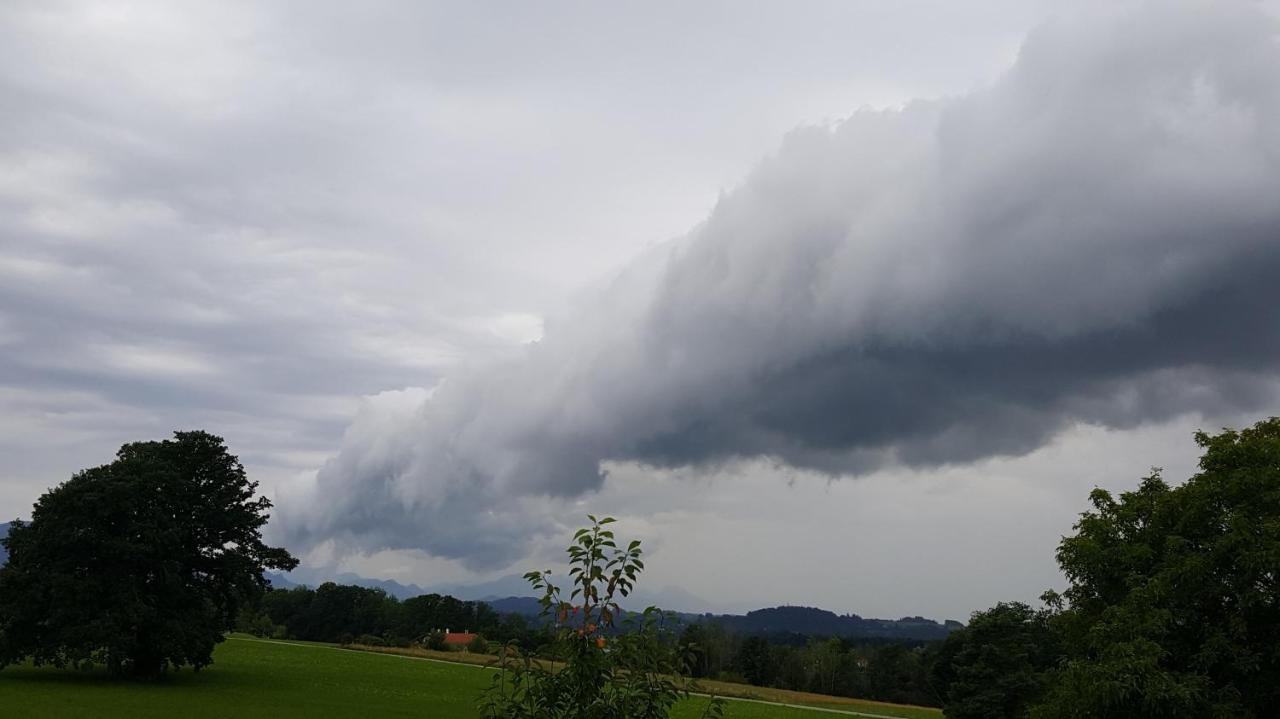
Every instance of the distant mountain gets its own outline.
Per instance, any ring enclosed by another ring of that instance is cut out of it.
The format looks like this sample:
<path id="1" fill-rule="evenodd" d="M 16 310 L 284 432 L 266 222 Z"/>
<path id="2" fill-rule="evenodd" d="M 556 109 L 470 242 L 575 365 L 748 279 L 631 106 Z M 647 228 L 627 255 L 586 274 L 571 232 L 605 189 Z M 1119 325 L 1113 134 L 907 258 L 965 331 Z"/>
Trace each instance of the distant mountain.
<path id="1" fill-rule="evenodd" d="M 414 584 L 403 584 L 394 580 L 369 578 L 347 572 L 332 572 L 320 569 L 300 568 L 286 574 L 282 573 L 268 572 L 264 574 L 274 587 L 284 589 L 302 585 L 316 587 L 326 582 L 331 582 L 385 590 L 388 595 L 403 599 L 434 592 Z"/>
<path id="2" fill-rule="evenodd" d="M 735 633 L 757 635 L 831 636 L 847 638 L 922 641 L 941 639 L 963 624 L 953 621 L 939 622 L 921 617 L 906 617 L 894 620 L 864 618 L 855 614 L 840 615 L 830 611 L 811 607 L 783 606 L 755 610 L 742 615 L 705 612 L 707 601 L 676 587 L 665 587 L 658 591 L 634 593 L 623 602 L 623 607 L 635 612 L 652 605 L 676 611 L 682 623 L 715 622 Z M 314 587 L 327 581 L 381 589 L 400 599 L 426 594 L 449 595 L 465 601 L 484 601 L 499 613 L 524 615 L 533 619 L 541 615 L 541 607 L 523 576 L 511 575 L 475 584 L 447 583 L 427 585 L 403 584 L 394 580 L 373 579 L 349 573 L 335 573 L 317 569 L 302 568 L 285 575 L 268 572 L 267 577 L 277 588 L 288 588 L 301 584 Z"/>
<path id="3" fill-rule="evenodd" d="M 784 606 L 751 611 L 744 615 L 698 614 L 678 613 L 679 621 L 686 624 L 703 622 L 720 624 L 730 631 L 739 634 L 778 636 L 782 635 L 807 636 L 833 636 L 854 639 L 876 639 L 922 641 L 941 639 L 963 625 L 952 620 L 942 623 L 920 617 L 908 617 L 895 620 L 865 619 L 856 615 L 838 615 L 833 612 L 814 608 Z M 485 600 L 496 612 L 507 614 L 518 614 L 532 618 L 540 617 L 542 608 L 536 598 L 513 596 L 504 598 Z"/>
<path id="4" fill-rule="evenodd" d="M 655 590 L 638 589 L 629 596 L 625 605 L 635 610 L 642 610 L 649 606 L 656 606 L 662 608 L 669 608 L 688 613 L 699 613 L 712 611 L 715 607 L 708 601 L 680 587 L 668 585 Z"/>
<path id="5" fill-rule="evenodd" d="M 492 601 L 515 597 L 527 597 L 532 593 L 528 582 L 520 575 L 505 575 L 489 581 L 473 583 L 440 583 L 427 585 L 405 584 L 393 580 L 369 578 L 351 573 L 303 567 L 286 574 L 271 574 L 268 578 L 277 577 L 288 585 L 272 581 L 275 586 L 284 588 L 301 584 L 314 587 L 327 581 L 382 589 L 392 596 L 403 599 L 426 594 L 448 595 L 466 601 Z M 701 612 L 714 609 L 709 602 L 679 587 L 666 586 L 658 590 L 638 590 L 623 605 L 637 611 L 649 606 L 672 607 L 684 612 Z"/>
<path id="6" fill-rule="evenodd" d="M 512 596 L 504 598 L 494 598 L 483 600 L 495 611 L 501 614 L 517 614 L 532 618 L 540 617 L 542 609 L 538 599 L 531 597 L 522 597 Z"/>
<path id="7" fill-rule="evenodd" d="M 714 621 L 733 631 L 745 634 L 769 635 L 788 634 L 853 638 L 874 638 L 916 640 L 932 640 L 945 638 L 951 631 L 962 626 L 959 622 L 949 621 L 942 623 L 921 617 L 905 617 L 897 620 L 869 619 L 853 614 L 839 615 L 830 611 L 811 607 L 781 606 L 751 611 L 744 615 L 700 615 L 697 621 Z"/>
<path id="8" fill-rule="evenodd" d="M 499 601 L 508 598 L 521 598 L 531 596 L 531 587 L 522 575 L 507 575 L 487 582 L 471 584 L 437 584 L 426 587 L 431 592 L 450 595 L 464 600 Z M 672 607 L 684 612 L 701 612 L 713 609 L 711 603 L 679 587 L 665 586 L 657 590 L 640 589 L 633 593 L 623 604 L 627 608 L 641 610 L 648 606 Z"/>
<path id="9" fill-rule="evenodd" d="M 484 582 L 467 584 L 463 583 L 443 583 L 428 585 L 429 592 L 445 595 L 449 595 L 465 600 L 478 600 L 487 601 L 510 597 L 524 597 L 531 593 L 530 585 L 521 575 L 504 575 L 496 579 Z"/>
<path id="10" fill-rule="evenodd" d="M 415 584 L 403 584 L 394 580 L 386 579 L 372 579 L 349 573 L 342 573 L 334 576 L 332 580 L 338 583 L 353 584 L 370 588 L 384 589 L 388 595 L 404 599 L 433 592 Z"/>
<path id="11" fill-rule="evenodd" d="M 280 573 L 267 571 L 262 574 L 274 589 L 290 589 L 299 585 L 292 581 Z"/>
<path id="12" fill-rule="evenodd" d="M 469 585 L 456 584 L 448 585 L 434 585 L 428 588 L 437 593 L 451 595 L 461 599 L 485 601 L 491 603 L 510 598 L 528 598 L 532 593 L 529 584 L 522 576 L 508 575 L 489 582 Z M 652 606 L 677 609 L 682 612 L 696 613 L 710 611 L 713 607 L 710 602 L 679 587 L 665 586 L 656 590 L 640 589 L 621 602 L 624 607 L 636 611 Z"/>

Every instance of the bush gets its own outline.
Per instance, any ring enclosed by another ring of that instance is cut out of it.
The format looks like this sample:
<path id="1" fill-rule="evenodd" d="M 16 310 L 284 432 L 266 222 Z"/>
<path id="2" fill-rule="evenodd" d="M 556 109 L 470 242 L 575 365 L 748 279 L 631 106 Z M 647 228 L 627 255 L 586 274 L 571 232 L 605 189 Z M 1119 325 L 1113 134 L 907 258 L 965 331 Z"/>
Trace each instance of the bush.
<path id="1" fill-rule="evenodd" d="M 467 651 L 472 653 L 485 654 L 489 654 L 489 642 L 478 634 L 467 646 Z"/>
<path id="2" fill-rule="evenodd" d="M 259 609 L 253 609 L 245 607 L 237 615 L 235 625 L 235 631 L 251 634 L 257 637 L 270 637 L 276 632 L 277 627 L 266 613 Z"/>
<path id="3" fill-rule="evenodd" d="M 363 634 L 356 638 L 355 643 L 360 645 L 378 647 L 383 647 L 388 646 L 388 642 L 381 637 L 369 634 Z"/>
<path id="4" fill-rule="evenodd" d="M 556 670 L 520 652 L 514 642 L 506 644 L 495 663 L 500 669 L 480 701 L 481 714 L 488 719 L 665 719 L 678 699 L 689 696 L 693 683 L 682 677 L 687 665 L 680 658 L 676 638 L 665 624 L 668 616 L 651 606 L 636 618 L 628 618 L 623 632 L 611 634 L 622 611 L 615 598 L 627 597 L 643 567 L 639 540 L 620 550 L 611 531 L 604 528 L 615 519 L 589 517 L 593 526 L 578 531 L 568 551 L 573 589 L 567 602 L 551 581 L 549 572 L 530 572 L 524 576 L 542 595 L 543 616 L 554 619 L 556 631 L 552 651 L 565 663 Z M 702 716 L 722 717 L 723 702 L 713 698 Z"/>
<path id="5" fill-rule="evenodd" d="M 437 651 L 443 651 L 447 649 L 445 642 L 445 636 L 443 632 L 435 631 L 428 634 L 424 639 L 422 643 L 425 648 Z"/>
<path id="6" fill-rule="evenodd" d="M 715 676 L 714 678 L 718 681 L 740 684 L 749 684 L 745 676 L 736 672 L 730 671 L 722 671 Z"/>

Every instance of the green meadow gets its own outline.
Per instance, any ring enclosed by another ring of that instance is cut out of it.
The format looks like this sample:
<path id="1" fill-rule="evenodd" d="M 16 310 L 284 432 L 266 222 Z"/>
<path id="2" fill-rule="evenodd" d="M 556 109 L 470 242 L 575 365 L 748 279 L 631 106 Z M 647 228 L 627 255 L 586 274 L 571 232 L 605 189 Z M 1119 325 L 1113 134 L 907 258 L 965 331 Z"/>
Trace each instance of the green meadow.
<path id="1" fill-rule="evenodd" d="M 476 718 L 475 697 L 488 681 L 489 670 L 481 667 L 346 650 L 323 644 L 269 642 L 234 636 L 217 648 L 214 665 L 201 672 L 184 671 L 170 674 L 158 683 L 116 682 L 101 674 L 19 666 L 0 670 L 0 716 L 17 718 L 72 717 L 155 719 L 214 717 L 239 719 L 305 717 L 403 717 Z M 816 719 L 835 716 L 834 709 L 803 709 L 729 700 L 726 715 L 734 719 Z M 840 714 L 859 716 L 851 711 L 911 719 L 942 716 L 936 711 L 868 704 L 865 708 L 848 704 L 839 705 Z M 686 719 L 697 717 L 704 699 L 694 698 L 681 704 L 672 717 Z"/>

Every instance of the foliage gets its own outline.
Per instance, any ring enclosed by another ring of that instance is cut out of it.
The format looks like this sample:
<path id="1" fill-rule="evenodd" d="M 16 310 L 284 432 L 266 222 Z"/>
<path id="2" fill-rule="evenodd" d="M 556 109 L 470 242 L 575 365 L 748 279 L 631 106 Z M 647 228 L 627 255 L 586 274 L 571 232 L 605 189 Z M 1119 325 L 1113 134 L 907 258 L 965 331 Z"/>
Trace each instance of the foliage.
<path id="1" fill-rule="evenodd" d="M 1195 435 L 1203 450 L 1199 472 L 1180 487 L 1170 488 L 1156 471 L 1135 490 L 1116 498 L 1100 489 L 1090 495 L 1094 510 L 1081 516 L 1076 535 L 1063 540 L 1057 557 L 1072 586 L 1063 594 L 1070 606 L 1058 620 L 1070 656 L 1038 717 L 1271 717 L 1280 703 L 1280 419 L 1270 418 L 1247 430 Z"/>
<path id="2" fill-rule="evenodd" d="M 785 634 L 743 637 L 722 631 L 716 624 L 699 624 L 700 631 L 685 633 L 698 641 L 694 665 L 705 664 L 706 676 L 782 689 L 917 705 L 934 705 L 938 695 L 930 688 L 928 670 L 937 643 L 907 643 L 895 640 L 858 640 Z"/>
<path id="3" fill-rule="evenodd" d="M 364 634 L 355 638 L 351 643 L 362 645 L 364 646 L 379 647 L 387 646 L 387 642 L 383 638 L 376 635 Z"/>
<path id="4" fill-rule="evenodd" d="M 688 672 L 692 678 L 704 678 L 713 676 L 713 666 L 719 671 L 713 637 L 723 640 L 723 630 L 717 625 L 698 623 L 692 623 L 684 626 L 679 639 L 678 646 L 680 654 L 688 659 Z"/>
<path id="5" fill-rule="evenodd" d="M 753 636 L 743 641 L 735 658 L 735 669 L 750 683 L 754 685 L 767 685 L 772 683 L 776 669 L 769 643 L 763 637 Z"/>
<path id="6" fill-rule="evenodd" d="M 284 590 L 272 590 L 263 597 L 260 606 L 271 624 L 282 628 L 285 636 L 309 641 L 340 642 L 362 635 L 376 635 L 387 645 L 407 646 L 416 642 L 443 650 L 443 628 L 468 629 L 502 641 L 515 641 L 522 646 L 534 648 L 550 640 L 545 632 L 529 626 L 523 617 L 498 615 L 484 602 L 463 601 L 447 595 L 431 594 L 417 596 L 401 601 L 380 589 L 326 582 L 315 588 L 300 586 Z M 244 631 L 259 634 L 246 624 Z"/>
<path id="7" fill-rule="evenodd" d="M 436 630 L 429 632 L 423 640 L 423 644 L 426 648 L 437 651 L 443 651 L 448 648 L 445 640 L 446 636 L 443 631 Z"/>
<path id="8" fill-rule="evenodd" d="M 298 562 L 285 550 L 264 545 L 260 532 L 272 503 L 265 498 L 253 498 L 257 487 L 218 437 L 197 431 L 175 433 L 173 440 L 124 444 L 111 464 L 85 470 L 40 497 L 28 522 L 14 522 L 5 543 L 11 558 L 0 571 L 0 667 L 30 658 L 37 664 L 78 667 L 102 663 L 113 673 L 148 677 L 187 663 L 198 669 L 211 663 L 214 645 L 221 641 L 242 607 L 252 604 L 265 590 L 264 568 L 291 570 Z"/>
<path id="9" fill-rule="evenodd" d="M 526 577 L 540 593 L 544 615 L 554 617 L 557 629 L 552 651 L 564 663 L 554 667 L 508 645 L 498 661 L 499 670 L 479 703 L 483 716 L 490 719 L 652 719 L 668 717 L 677 700 L 688 697 L 693 684 L 680 677 L 687 664 L 679 657 L 675 639 L 664 625 L 665 616 L 651 606 L 637 617 L 627 617 L 624 632 L 612 632 L 623 612 L 617 600 L 628 596 L 644 567 L 639 540 L 630 542 L 624 550 L 616 544 L 613 532 L 605 527 L 616 520 L 591 516 L 592 527 L 579 530 L 567 551 L 570 558 L 569 578 L 573 588 L 567 601 L 551 580 L 551 571 L 527 573 Z M 705 716 L 720 716 L 724 706 L 717 700 L 707 704 Z"/>
<path id="10" fill-rule="evenodd" d="M 234 627 L 235 631 L 246 633 L 259 637 L 283 638 L 286 633 L 285 627 L 273 623 L 269 615 L 261 609 L 256 607 L 243 607 L 237 615 Z"/>
<path id="11" fill-rule="evenodd" d="M 934 687 L 941 697 L 947 717 L 954 719 L 1015 719 L 1028 716 L 1031 705 L 1043 695 L 1048 681 L 1048 673 L 1061 658 L 1058 643 L 1050 623 L 1051 611 L 1036 610 L 1023 603 L 1001 603 L 986 611 L 974 613 L 968 626 L 951 634 L 939 647 L 932 672 Z"/>
<path id="12" fill-rule="evenodd" d="M 388 637 L 396 635 L 394 599 L 383 590 L 326 582 L 314 590 L 307 587 L 295 587 L 285 591 L 275 590 L 263 597 L 263 608 L 275 623 L 285 626 L 290 636 L 302 639 L 320 641 L 334 641 L 344 634 L 353 635 L 375 634 Z"/>
<path id="13" fill-rule="evenodd" d="M 943 645 L 934 675 L 946 687 L 948 716 L 1026 716 L 1047 719 L 1105 718 L 1269 717 L 1280 704 L 1280 419 L 1270 418 L 1245 430 L 1195 435 L 1203 451 L 1199 472 L 1178 488 L 1169 486 L 1156 469 L 1135 490 L 1116 496 L 1098 488 L 1090 494 L 1093 510 L 1083 513 L 1072 536 L 1063 539 L 1056 557 L 1070 584 L 1064 594 L 1046 593 L 1047 611 L 1033 612 L 1022 605 L 1002 605 L 975 617 L 973 624 Z"/>

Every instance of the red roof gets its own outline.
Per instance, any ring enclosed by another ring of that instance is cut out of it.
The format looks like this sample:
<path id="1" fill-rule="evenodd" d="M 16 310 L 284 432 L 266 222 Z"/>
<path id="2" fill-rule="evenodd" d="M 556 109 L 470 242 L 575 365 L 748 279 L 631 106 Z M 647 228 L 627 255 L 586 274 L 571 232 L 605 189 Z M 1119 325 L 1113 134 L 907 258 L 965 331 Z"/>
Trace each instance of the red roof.
<path id="1" fill-rule="evenodd" d="M 444 639 L 444 643 L 448 645 L 468 645 L 479 636 L 474 633 L 446 633 Z"/>

